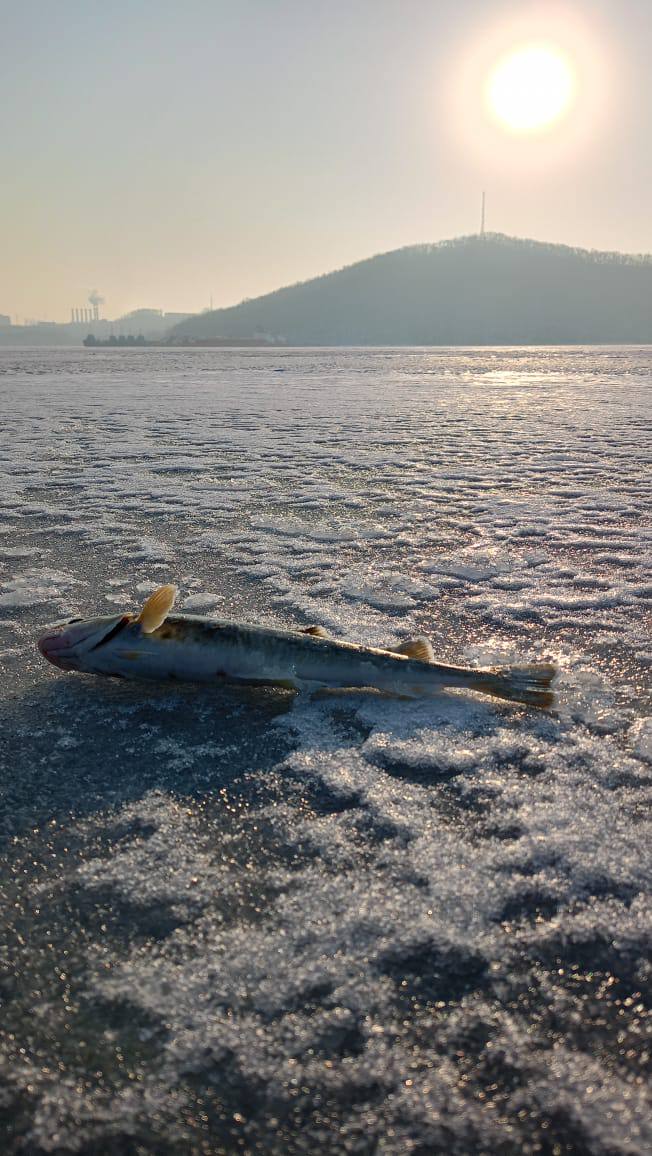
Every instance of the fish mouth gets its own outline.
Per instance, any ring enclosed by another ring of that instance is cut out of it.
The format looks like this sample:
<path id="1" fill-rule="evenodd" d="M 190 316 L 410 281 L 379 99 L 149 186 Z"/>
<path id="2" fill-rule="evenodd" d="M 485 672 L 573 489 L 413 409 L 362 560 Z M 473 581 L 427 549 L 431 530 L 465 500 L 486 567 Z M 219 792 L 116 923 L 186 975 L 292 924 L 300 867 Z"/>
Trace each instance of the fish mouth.
<path id="1" fill-rule="evenodd" d="M 38 650 L 47 661 L 63 670 L 76 670 L 85 669 L 85 657 L 113 640 L 132 620 L 132 615 L 123 615 L 104 622 L 101 631 L 94 620 L 85 623 L 81 620 L 72 622 L 52 624 L 45 628 L 45 632 L 37 641 Z"/>
<path id="2" fill-rule="evenodd" d="M 61 633 L 48 633 L 41 637 L 37 643 L 38 650 L 47 661 L 64 671 L 78 669 L 70 654 L 71 648 L 67 646 Z"/>

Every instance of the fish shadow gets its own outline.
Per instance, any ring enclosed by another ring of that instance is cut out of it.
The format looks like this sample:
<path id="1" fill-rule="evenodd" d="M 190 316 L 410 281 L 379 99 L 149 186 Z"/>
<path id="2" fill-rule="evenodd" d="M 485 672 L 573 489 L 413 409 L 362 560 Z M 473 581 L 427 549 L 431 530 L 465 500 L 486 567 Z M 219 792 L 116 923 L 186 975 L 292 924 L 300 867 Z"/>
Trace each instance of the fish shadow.
<path id="1" fill-rule="evenodd" d="M 273 725 L 291 706 L 292 696 L 283 691 L 233 686 L 215 687 L 100 681 L 88 676 L 57 676 L 4 703 L 5 723 L 0 749 L 4 800 L 0 812 L 0 842 L 4 842 L 47 821 L 78 818 L 136 801 L 154 789 L 178 796 L 193 796 L 218 791 L 222 786 L 253 791 L 251 770 L 266 772 L 288 754 L 293 744 L 289 730 Z"/>

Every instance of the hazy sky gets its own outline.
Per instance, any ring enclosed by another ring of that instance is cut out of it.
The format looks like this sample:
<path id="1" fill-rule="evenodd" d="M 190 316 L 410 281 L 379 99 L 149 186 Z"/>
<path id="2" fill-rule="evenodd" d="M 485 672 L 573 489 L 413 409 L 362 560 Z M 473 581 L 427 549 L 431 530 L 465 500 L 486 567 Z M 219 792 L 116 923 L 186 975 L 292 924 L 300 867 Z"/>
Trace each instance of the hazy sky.
<path id="1" fill-rule="evenodd" d="M 389 249 L 478 231 L 481 189 L 487 188 L 488 229 L 595 248 L 652 252 L 652 0 L 582 0 L 506 3 L 487 0 L 111 0 L 3 0 L 0 27 L 0 313 L 66 321 L 94 286 L 106 297 L 105 316 L 142 306 L 191 311 L 231 303 Z M 542 37 L 560 48 L 576 71 L 577 97 L 568 115 L 542 135 L 517 137 L 489 121 L 482 89 L 494 61 L 508 49 Z"/>

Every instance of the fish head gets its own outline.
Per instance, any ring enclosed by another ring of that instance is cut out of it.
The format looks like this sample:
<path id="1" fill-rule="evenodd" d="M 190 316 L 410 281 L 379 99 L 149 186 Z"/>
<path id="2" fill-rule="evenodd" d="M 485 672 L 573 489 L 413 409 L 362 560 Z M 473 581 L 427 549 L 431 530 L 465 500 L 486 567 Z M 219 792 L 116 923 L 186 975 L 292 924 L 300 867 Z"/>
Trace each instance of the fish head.
<path id="1" fill-rule="evenodd" d="M 110 648 L 112 640 L 120 635 L 134 623 L 134 616 L 130 614 L 120 614 L 84 619 L 74 618 L 64 622 L 51 625 L 38 640 L 37 645 L 40 652 L 50 663 L 63 670 L 93 670 L 97 668 L 97 663 L 93 652 L 104 647 Z"/>
<path id="2" fill-rule="evenodd" d="M 169 584 L 155 590 L 146 601 L 139 615 L 122 614 L 83 619 L 76 618 L 50 626 L 37 643 L 39 651 L 49 662 L 63 670 L 74 670 L 92 673 L 121 675 L 124 655 L 120 653 L 126 640 L 133 644 L 156 631 L 165 620 L 175 600 L 177 592 L 176 586 Z"/>

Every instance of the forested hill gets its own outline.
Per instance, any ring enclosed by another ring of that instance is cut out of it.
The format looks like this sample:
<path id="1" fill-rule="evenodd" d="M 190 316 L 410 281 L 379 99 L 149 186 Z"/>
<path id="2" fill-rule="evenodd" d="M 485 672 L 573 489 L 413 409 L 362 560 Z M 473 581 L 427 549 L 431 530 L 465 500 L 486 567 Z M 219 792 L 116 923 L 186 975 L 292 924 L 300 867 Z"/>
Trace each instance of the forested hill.
<path id="1" fill-rule="evenodd" d="M 432 245 L 416 245 L 379 255 L 337 271 L 219 310 L 203 313 L 173 328 L 173 336 L 246 337 L 265 333 L 293 345 L 621 343 L 652 343 L 652 258 L 590 251 L 491 234 L 456 239 Z"/>

